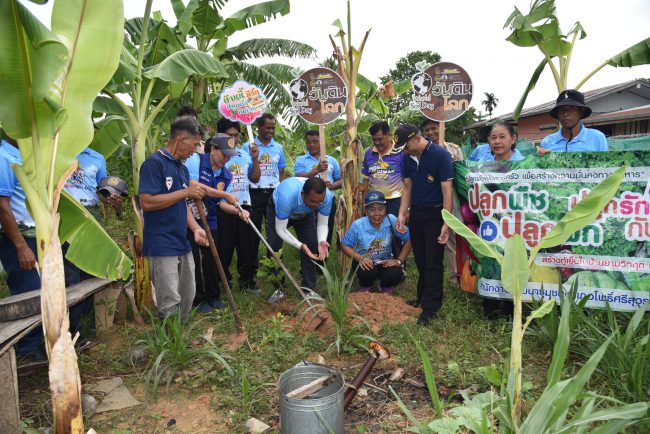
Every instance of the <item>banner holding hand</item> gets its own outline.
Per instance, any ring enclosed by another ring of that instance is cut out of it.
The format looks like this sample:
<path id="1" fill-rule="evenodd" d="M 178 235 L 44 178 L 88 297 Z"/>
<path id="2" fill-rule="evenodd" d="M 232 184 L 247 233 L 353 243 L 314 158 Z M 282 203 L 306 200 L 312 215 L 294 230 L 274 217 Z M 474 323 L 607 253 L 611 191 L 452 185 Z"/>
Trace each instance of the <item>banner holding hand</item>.
<path id="1" fill-rule="evenodd" d="M 241 123 L 246 125 L 249 138 L 249 143 L 254 144 L 254 138 L 251 126 L 257 119 L 265 113 L 267 105 L 267 99 L 262 90 L 257 86 L 242 80 L 238 80 L 230 87 L 224 89 L 220 96 L 217 104 L 220 112 L 224 117 L 232 121 Z"/>
<path id="2" fill-rule="evenodd" d="M 321 161 L 326 160 L 326 155 L 324 131 L 324 125 L 331 123 L 344 113 L 346 108 L 348 97 L 347 89 L 343 80 L 335 71 L 327 68 L 319 67 L 308 70 L 290 82 L 289 88 L 292 98 L 292 107 L 288 113 L 299 116 L 310 123 L 319 125 L 320 151 Z M 321 175 L 326 182 L 326 171 Z"/>

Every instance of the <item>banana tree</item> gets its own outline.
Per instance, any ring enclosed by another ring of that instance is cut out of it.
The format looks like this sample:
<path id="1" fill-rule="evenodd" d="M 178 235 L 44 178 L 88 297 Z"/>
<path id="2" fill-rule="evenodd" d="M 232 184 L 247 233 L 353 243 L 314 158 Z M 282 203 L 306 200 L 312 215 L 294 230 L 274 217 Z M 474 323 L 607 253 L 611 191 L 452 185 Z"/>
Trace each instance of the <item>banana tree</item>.
<path id="1" fill-rule="evenodd" d="M 67 313 L 61 240 L 71 242 L 69 257 L 82 269 L 93 274 L 112 279 L 129 277 L 131 263 L 94 220 L 70 198 L 61 194 L 63 185 L 77 165 L 75 158 L 90 142 L 93 136 L 92 104 L 97 94 L 110 79 L 118 65 L 120 48 L 122 41 L 123 9 L 122 1 L 58 0 L 53 5 L 51 31 L 41 23 L 17 0 L 0 1 L 0 52 L 4 53 L 0 66 L 0 92 L 4 96 L 0 108 L 0 123 L 9 136 L 17 139 L 23 160 L 23 166 L 14 165 L 13 169 L 25 192 L 31 213 L 35 221 L 41 279 L 41 305 L 46 348 L 49 360 L 49 376 L 56 433 L 83 433 L 80 394 L 80 378 Z"/>
<path id="2" fill-rule="evenodd" d="M 552 73 L 559 94 L 568 88 L 568 77 L 571 58 L 576 42 L 586 37 L 586 32 L 578 20 L 566 34 L 561 31 L 554 0 L 534 0 L 531 5 L 529 13 L 524 15 L 516 6 L 504 24 L 504 28 L 509 27 L 512 31 L 507 40 L 515 45 L 523 47 L 537 47 L 544 57 L 535 70 L 513 113 L 513 118 L 517 120 L 529 93 L 535 86 L 541 74 L 548 65 Z M 607 66 L 620 67 L 631 67 L 650 63 L 650 36 L 615 55 L 605 60 L 578 82 L 574 89 L 579 89 L 594 75 L 603 68 Z"/>
<path id="3" fill-rule="evenodd" d="M 522 392 L 522 341 L 527 327 L 534 319 L 542 317 L 552 311 L 555 301 L 549 300 L 530 314 L 524 324 L 522 320 L 523 293 L 529 279 L 530 271 L 534 264 L 535 258 L 540 249 L 546 249 L 562 245 L 575 233 L 593 221 L 615 194 L 624 178 L 626 168 L 624 165 L 596 187 L 557 223 L 528 254 L 522 235 L 516 234 L 506 240 L 502 254 L 491 244 L 482 239 L 450 213 L 443 209 L 443 218 L 452 230 L 466 239 L 479 255 L 495 258 L 501 268 L 501 279 L 506 290 L 512 294 L 514 308 L 513 317 L 510 362 L 507 389 L 509 416 L 508 420 L 513 432 L 518 432 L 523 409 Z M 559 384 L 564 359 L 558 360 L 554 360 L 555 365 L 550 367 L 547 390 Z M 547 432 L 542 430 L 528 432 Z M 552 395 L 551 400 L 557 397 Z M 579 390 L 575 390 L 576 396 Z"/>

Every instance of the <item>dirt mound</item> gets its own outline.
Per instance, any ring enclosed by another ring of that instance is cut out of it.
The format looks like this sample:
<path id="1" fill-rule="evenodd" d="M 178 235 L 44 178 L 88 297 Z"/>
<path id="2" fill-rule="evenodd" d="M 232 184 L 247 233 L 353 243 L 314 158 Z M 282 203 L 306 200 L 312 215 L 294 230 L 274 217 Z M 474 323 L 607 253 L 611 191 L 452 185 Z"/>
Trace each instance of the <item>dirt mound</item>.
<path id="1" fill-rule="evenodd" d="M 420 312 L 418 308 L 410 307 L 402 298 L 382 293 L 369 293 L 355 292 L 350 294 L 349 299 L 348 315 L 362 317 L 368 324 L 372 332 L 377 333 L 385 323 L 403 322 L 416 319 Z M 313 309 L 306 313 L 304 312 L 310 307 L 305 303 L 301 304 L 294 316 L 290 316 L 296 309 L 296 304 L 288 300 L 284 300 L 277 304 L 269 306 L 263 315 L 267 317 L 281 313 L 285 315 L 288 323 L 292 325 L 294 330 L 306 333 L 315 331 L 320 336 L 326 335 L 332 330 L 333 324 L 331 317 L 327 312 L 323 311 L 322 316 L 326 318 L 325 323 L 318 330 L 314 330 L 320 321 L 318 317 L 314 315 L 318 309 Z M 359 319 L 352 321 L 358 323 Z"/>

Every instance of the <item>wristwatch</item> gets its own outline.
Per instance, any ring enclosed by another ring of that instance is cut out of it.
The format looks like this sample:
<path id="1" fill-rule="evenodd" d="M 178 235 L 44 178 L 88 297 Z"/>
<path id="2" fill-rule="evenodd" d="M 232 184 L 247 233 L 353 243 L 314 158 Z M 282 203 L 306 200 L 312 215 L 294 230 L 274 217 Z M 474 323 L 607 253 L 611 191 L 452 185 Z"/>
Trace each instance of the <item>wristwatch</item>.
<path id="1" fill-rule="evenodd" d="M 403 265 L 402 261 L 398 258 L 395 259 L 399 262 L 400 267 L 401 266 Z"/>

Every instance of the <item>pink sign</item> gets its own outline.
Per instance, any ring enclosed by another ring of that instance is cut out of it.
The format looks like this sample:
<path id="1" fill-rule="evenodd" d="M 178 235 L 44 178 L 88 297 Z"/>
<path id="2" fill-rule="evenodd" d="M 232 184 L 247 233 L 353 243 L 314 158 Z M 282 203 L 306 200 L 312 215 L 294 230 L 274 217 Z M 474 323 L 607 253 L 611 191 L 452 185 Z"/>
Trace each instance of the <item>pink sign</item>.
<path id="1" fill-rule="evenodd" d="M 248 125 L 250 125 L 265 112 L 267 104 L 266 97 L 260 88 L 245 81 L 240 80 L 235 82 L 232 86 L 225 89 L 221 94 L 218 103 L 218 109 L 223 116 L 232 121 L 236 121 Z"/>

